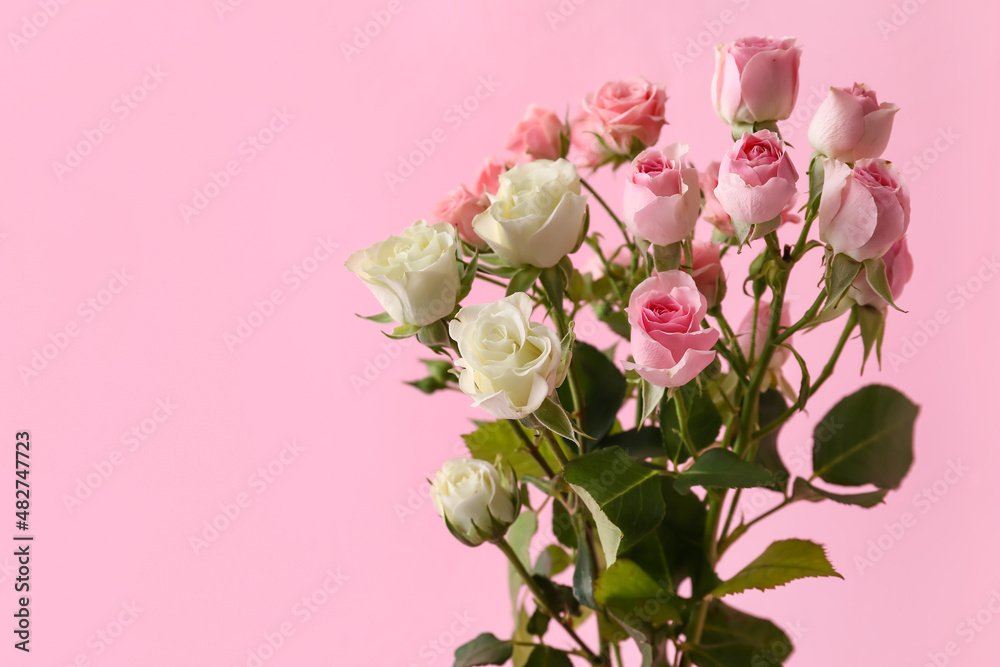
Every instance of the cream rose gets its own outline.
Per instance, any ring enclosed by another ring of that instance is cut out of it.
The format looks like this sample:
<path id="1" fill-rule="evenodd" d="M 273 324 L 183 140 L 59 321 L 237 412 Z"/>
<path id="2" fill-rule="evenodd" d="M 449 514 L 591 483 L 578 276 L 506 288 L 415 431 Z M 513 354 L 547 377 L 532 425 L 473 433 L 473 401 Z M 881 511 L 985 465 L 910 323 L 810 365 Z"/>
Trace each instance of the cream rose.
<path id="1" fill-rule="evenodd" d="M 421 326 L 430 324 L 450 314 L 456 307 L 460 286 L 458 251 L 459 247 L 455 228 L 446 222 L 429 225 L 421 219 L 399 234 L 352 254 L 346 262 L 347 268 L 362 279 L 391 317 L 399 323 Z"/>
<path id="2" fill-rule="evenodd" d="M 431 486 L 431 497 L 438 514 L 445 519 L 451 532 L 464 543 L 470 546 L 477 546 L 486 541 L 500 539 L 517 516 L 516 490 L 506 483 L 494 466 L 488 462 L 476 459 L 456 458 L 445 462 L 436 474 Z"/>
<path id="3" fill-rule="evenodd" d="M 449 324 L 451 337 L 457 342 L 461 357 L 456 363 L 462 369 L 459 378 L 460 389 L 475 400 L 473 404 L 502 419 L 519 419 L 534 413 L 562 381 L 566 370 L 560 372 L 561 350 L 560 339 L 554 331 L 545 325 L 530 321 L 532 301 L 524 292 L 518 292 L 491 304 L 468 306 L 461 309 Z"/>
<path id="4" fill-rule="evenodd" d="M 499 188 L 496 195 L 490 195 L 490 207 L 473 220 L 473 229 L 503 260 L 514 266 L 530 265 L 541 268 L 552 267 L 577 247 L 583 228 L 587 205 L 585 197 L 581 196 L 581 183 L 575 167 L 563 158 L 554 161 L 538 160 L 515 166 L 499 176 Z"/>

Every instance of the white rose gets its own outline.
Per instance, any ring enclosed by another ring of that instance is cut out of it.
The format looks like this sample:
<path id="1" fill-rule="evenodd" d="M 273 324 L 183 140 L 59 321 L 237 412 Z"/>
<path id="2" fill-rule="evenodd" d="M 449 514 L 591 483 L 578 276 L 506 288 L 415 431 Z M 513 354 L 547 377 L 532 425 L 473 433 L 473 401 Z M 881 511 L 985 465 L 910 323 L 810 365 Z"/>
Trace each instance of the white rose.
<path id="1" fill-rule="evenodd" d="M 530 321 L 532 301 L 524 292 L 518 292 L 494 303 L 463 307 L 449 324 L 450 335 L 457 343 L 461 357 L 456 363 L 461 369 L 459 384 L 463 392 L 475 399 L 473 406 L 481 407 L 494 416 L 503 419 L 520 419 L 534 412 L 562 381 L 566 368 L 560 373 L 561 347 L 559 336 L 550 327 Z"/>
<path id="2" fill-rule="evenodd" d="M 346 262 L 347 268 L 362 279 L 391 317 L 397 322 L 420 326 L 428 325 L 450 314 L 456 305 L 460 288 L 459 262 L 457 253 L 459 248 L 455 228 L 445 222 L 427 226 L 425 221 L 419 220 L 399 234 L 352 254 Z"/>
<path id="3" fill-rule="evenodd" d="M 446 521 L 453 534 L 468 546 L 477 546 L 485 541 L 500 539 L 517 516 L 517 507 L 513 495 L 516 491 L 506 484 L 495 467 L 486 461 L 463 458 L 456 458 L 445 462 L 436 474 L 431 486 L 431 495 L 436 510 Z"/>
<path id="4" fill-rule="evenodd" d="M 581 182 L 573 164 L 561 158 L 557 160 L 537 160 L 516 166 L 500 175 L 498 193 L 490 196 L 491 206 L 473 220 L 473 229 L 503 260 L 514 266 L 530 265 L 541 268 L 552 267 L 576 248 L 582 232 L 587 207 L 586 198 L 580 195 Z"/>

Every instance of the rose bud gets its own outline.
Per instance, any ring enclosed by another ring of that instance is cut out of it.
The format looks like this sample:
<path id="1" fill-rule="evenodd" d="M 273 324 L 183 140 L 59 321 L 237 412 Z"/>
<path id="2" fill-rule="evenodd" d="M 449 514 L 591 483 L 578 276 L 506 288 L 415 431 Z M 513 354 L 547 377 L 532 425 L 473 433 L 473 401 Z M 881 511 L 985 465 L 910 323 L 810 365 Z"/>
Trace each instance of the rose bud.
<path id="1" fill-rule="evenodd" d="M 512 266 L 532 266 L 543 268 L 554 266 L 565 256 L 577 248 L 580 241 L 587 209 L 586 198 L 582 196 L 580 179 L 573 165 L 564 158 L 555 161 L 539 160 L 515 166 L 499 176 L 500 185 L 496 195 L 490 195 L 490 207 L 473 220 L 473 229 L 501 258 Z"/>
<path id="2" fill-rule="evenodd" d="M 748 123 L 783 120 L 790 116 L 796 100 L 799 83 L 799 66 L 801 51 L 795 44 L 795 38 L 750 37 L 716 47 L 716 67 L 712 84 L 712 99 L 717 114 L 727 123 L 739 122 Z"/>
<path id="3" fill-rule="evenodd" d="M 650 146 L 657 142 L 665 119 L 664 115 L 666 96 L 664 87 L 659 84 L 652 84 L 642 77 L 605 83 L 597 92 L 588 94 L 583 101 L 582 107 L 584 115 L 596 122 L 600 134 L 612 151 L 624 155 L 630 155 L 635 141 L 643 147 Z"/>
<path id="4" fill-rule="evenodd" d="M 352 254 L 345 263 L 348 269 L 362 279 L 391 317 L 399 323 L 420 326 L 428 325 L 450 314 L 456 305 L 460 287 L 458 251 L 459 247 L 455 228 L 445 222 L 429 226 L 420 219 L 401 233 Z"/>
<path id="5" fill-rule="evenodd" d="M 744 133 L 741 139 L 730 148 L 720 165 L 718 183 L 714 193 L 721 206 L 734 222 L 749 225 L 761 225 L 755 232 L 755 238 L 773 231 L 780 225 L 780 215 L 795 195 L 798 174 L 778 135 L 768 130 L 761 130 L 753 134 Z"/>
<path id="6" fill-rule="evenodd" d="M 707 310 L 707 300 L 698 290 L 694 278 L 679 269 L 655 274 L 638 285 L 632 293 L 627 311 L 631 329 L 631 349 L 634 362 L 622 362 L 626 370 L 634 370 L 643 378 L 654 385 L 665 387 L 681 386 L 691 381 L 715 360 L 716 352 L 712 350 L 720 335 L 716 329 L 700 327 Z"/>
<path id="7" fill-rule="evenodd" d="M 610 138 L 605 135 L 605 129 L 598 120 L 586 115 L 581 115 L 573 120 L 570 125 L 571 145 L 575 151 L 572 156 L 574 165 L 580 168 L 595 168 L 615 156 L 608 144 Z"/>
<path id="8" fill-rule="evenodd" d="M 726 290 L 725 276 L 722 265 L 720 255 L 721 245 L 699 240 L 693 240 L 693 258 L 689 264 L 691 268 L 690 273 L 698 289 L 705 298 L 709 309 L 715 306 L 724 298 Z M 685 263 L 689 263 L 686 256 Z"/>
<path id="9" fill-rule="evenodd" d="M 479 197 L 484 208 L 489 206 L 489 195 L 495 195 L 499 187 L 499 176 L 507 169 L 507 165 L 499 158 L 495 156 L 490 156 L 485 160 L 484 164 L 479 173 L 471 191 Z"/>
<path id="10" fill-rule="evenodd" d="M 831 87 L 828 95 L 815 114 L 809 126 L 808 135 L 811 146 L 822 155 L 845 162 L 852 163 L 860 159 L 880 157 L 888 144 L 894 117 L 899 109 L 896 105 L 888 103 L 879 104 L 874 90 L 863 84 L 856 84 L 851 88 L 841 88 Z"/>
<path id="11" fill-rule="evenodd" d="M 733 228 L 731 218 L 716 197 L 714 191 L 718 184 L 720 162 L 711 162 L 705 170 L 699 173 L 699 181 L 704 199 L 704 207 L 702 213 L 702 218 L 720 232 L 729 236 L 734 236 L 735 232 Z M 781 213 L 781 225 L 801 222 L 801 217 L 797 212 L 797 191 L 785 206 Z"/>
<path id="12" fill-rule="evenodd" d="M 687 153 L 688 147 L 680 144 L 673 144 L 663 149 L 646 149 L 632 161 L 631 172 L 624 191 L 624 222 L 631 232 L 652 243 L 663 246 L 675 243 L 687 237 L 694 229 L 700 205 L 700 194 L 697 171 L 693 166 L 684 164 L 682 156 Z"/>
<path id="13" fill-rule="evenodd" d="M 476 247 L 485 247 L 485 243 L 476 235 L 472 227 L 472 220 L 486 209 L 485 205 L 480 201 L 480 197 L 474 194 L 465 185 L 459 185 L 456 189 L 450 192 L 433 207 L 430 217 L 437 222 L 445 222 L 456 228 L 461 239 Z"/>
<path id="14" fill-rule="evenodd" d="M 524 153 L 538 159 L 556 160 L 562 156 L 562 139 L 564 131 L 563 123 L 554 111 L 534 105 L 530 105 L 521 121 L 517 123 L 508 137 L 506 148 L 514 153 Z"/>
<path id="15" fill-rule="evenodd" d="M 519 419 L 532 414 L 563 381 L 567 364 L 562 364 L 561 341 L 557 334 L 546 325 L 530 321 L 533 302 L 525 292 L 517 292 L 494 303 L 463 307 L 449 324 L 449 333 L 456 342 L 461 356 L 455 363 L 460 369 L 459 388 L 474 400 L 473 406 L 482 408 L 498 419 Z"/>
<path id="16" fill-rule="evenodd" d="M 907 245 L 905 236 L 893 244 L 882 258 L 885 264 L 887 281 L 894 301 L 900 297 L 905 286 L 911 278 L 914 270 L 914 262 Z M 868 305 L 884 310 L 888 305 L 874 290 L 867 282 L 865 269 L 862 269 L 848 294 L 858 305 Z"/>
<path id="17" fill-rule="evenodd" d="M 493 464 L 478 459 L 456 458 L 445 462 L 431 483 L 431 497 L 436 510 L 455 537 L 468 546 L 478 546 L 487 541 L 501 540 L 518 514 L 519 500 L 516 484 L 512 477 L 504 479 Z"/>
<path id="18" fill-rule="evenodd" d="M 859 160 L 852 168 L 846 164 L 832 159 L 823 159 L 824 183 L 817 218 L 820 239 L 829 245 L 834 253 L 846 255 L 859 262 L 880 257 L 886 253 L 892 245 L 902 237 L 908 227 L 910 210 L 908 190 L 894 167 L 884 160 Z"/>

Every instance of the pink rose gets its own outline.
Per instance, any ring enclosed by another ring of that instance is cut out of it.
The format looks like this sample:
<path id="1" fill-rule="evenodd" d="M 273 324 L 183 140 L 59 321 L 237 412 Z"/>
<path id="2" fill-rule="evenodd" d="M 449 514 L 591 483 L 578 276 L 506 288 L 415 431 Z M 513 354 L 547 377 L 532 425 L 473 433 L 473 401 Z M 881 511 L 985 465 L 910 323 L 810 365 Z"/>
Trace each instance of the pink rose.
<path id="1" fill-rule="evenodd" d="M 515 125 L 508 138 L 506 148 L 516 153 L 525 153 L 537 159 L 555 160 L 562 157 L 562 146 L 563 124 L 559 117 L 551 110 L 530 104 L 522 120 Z"/>
<path id="2" fill-rule="evenodd" d="M 714 192 L 720 204 L 733 220 L 747 224 L 773 223 L 756 230 L 755 235 L 760 236 L 776 229 L 780 223 L 779 216 L 795 195 L 798 175 L 778 135 L 768 130 L 761 130 L 753 134 L 745 133 L 726 154 L 719 168 L 719 183 Z"/>
<path id="3" fill-rule="evenodd" d="M 704 207 L 702 213 L 704 220 L 721 232 L 730 236 L 735 235 L 730 216 L 722 207 L 714 192 L 719 183 L 719 172 L 720 162 L 711 162 L 705 170 L 699 173 L 699 181 L 704 199 Z M 781 213 L 781 225 L 801 222 L 802 218 L 797 214 L 797 191 L 789 201 Z"/>
<path id="4" fill-rule="evenodd" d="M 851 88 L 841 88 L 831 87 L 828 95 L 815 114 L 809 126 L 808 136 L 811 146 L 820 154 L 845 162 L 853 163 L 859 159 L 880 157 L 888 144 L 894 117 L 899 109 L 896 105 L 888 103 L 879 104 L 875 92 L 863 84 L 856 84 Z"/>
<path id="5" fill-rule="evenodd" d="M 507 165 L 499 158 L 495 156 L 490 156 L 485 160 L 484 164 L 479 173 L 472 189 L 473 194 L 479 196 L 485 207 L 489 205 L 489 199 L 484 195 L 491 194 L 496 194 L 499 187 L 499 176 L 507 169 Z"/>
<path id="6" fill-rule="evenodd" d="M 698 290 L 693 278 L 683 271 L 673 270 L 655 274 L 638 285 L 632 293 L 627 311 L 631 327 L 631 349 L 634 362 L 623 362 L 626 369 L 632 369 L 649 382 L 657 386 L 674 387 L 683 385 L 692 380 L 714 360 L 716 352 L 711 349 L 720 337 L 716 329 L 700 327 L 707 309 L 706 299 Z"/>
<path id="7" fill-rule="evenodd" d="M 727 123 L 739 122 L 748 123 L 783 120 L 790 116 L 796 100 L 799 83 L 799 66 L 801 51 L 794 43 L 795 38 L 750 37 L 716 47 L 716 67 L 712 84 L 712 97 L 716 112 Z"/>
<path id="8" fill-rule="evenodd" d="M 914 270 L 914 262 L 907 245 L 906 236 L 895 242 L 882 258 L 886 267 L 886 276 L 894 301 L 900 297 L 905 286 L 911 278 Z M 888 305 L 869 285 L 866 278 L 866 273 L 863 269 L 852 285 L 858 291 L 852 291 L 848 293 L 859 305 L 868 305 L 883 309 Z"/>
<path id="9" fill-rule="evenodd" d="M 656 143 L 665 120 L 664 113 L 666 95 L 663 85 L 650 83 L 641 77 L 605 83 L 595 94 L 588 94 L 582 104 L 584 115 L 596 121 L 601 129 L 599 133 L 614 151 L 626 155 L 630 153 L 634 138 L 645 147 Z"/>
<path id="10" fill-rule="evenodd" d="M 698 289 L 705 298 L 709 308 L 718 304 L 725 295 L 725 278 L 720 255 L 721 245 L 699 240 L 693 240 L 693 259 L 689 262 L 685 259 L 685 263 L 691 266 L 690 273 Z"/>
<path id="11" fill-rule="evenodd" d="M 485 242 L 473 231 L 472 222 L 475 217 L 486 209 L 479 197 L 468 189 L 465 185 L 460 185 L 433 206 L 431 217 L 434 222 L 447 222 L 457 229 L 460 237 L 472 245 L 479 247 L 485 247 Z"/>
<path id="12" fill-rule="evenodd" d="M 624 222 L 631 232 L 655 244 L 663 246 L 677 242 L 688 236 L 694 229 L 700 205 L 700 192 L 698 184 L 698 172 L 693 166 L 684 164 L 682 156 L 687 153 L 688 147 L 680 144 L 673 144 L 663 149 L 646 149 L 632 161 L 631 172 L 624 191 Z"/>
<path id="13" fill-rule="evenodd" d="M 820 239 L 829 244 L 835 253 L 844 254 L 858 261 L 881 257 L 907 231 L 910 210 L 908 190 L 894 167 L 883 159 L 859 160 L 852 168 L 846 164 L 832 159 L 823 159 L 824 183 L 817 217 Z"/>
<path id="14" fill-rule="evenodd" d="M 614 155 L 606 144 L 610 139 L 605 135 L 605 130 L 598 120 L 589 116 L 581 115 L 572 121 L 570 126 L 571 146 L 576 150 L 572 161 L 578 168 L 596 168 Z M 605 141 L 602 145 L 601 139 Z"/>
<path id="15" fill-rule="evenodd" d="M 770 324 L 771 312 L 771 306 L 769 302 L 761 301 L 758 306 L 757 315 L 756 337 L 753 336 L 753 310 L 747 313 L 736 333 L 740 348 L 749 360 L 751 343 L 754 343 L 753 358 L 759 358 L 762 353 Z M 779 369 L 784 364 L 790 354 L 788 349 L 781 347 L 776 347 L 768 368 Z M 780 324 L 783 329 L 791 325 L 788 305 L 782 309 Z"/>

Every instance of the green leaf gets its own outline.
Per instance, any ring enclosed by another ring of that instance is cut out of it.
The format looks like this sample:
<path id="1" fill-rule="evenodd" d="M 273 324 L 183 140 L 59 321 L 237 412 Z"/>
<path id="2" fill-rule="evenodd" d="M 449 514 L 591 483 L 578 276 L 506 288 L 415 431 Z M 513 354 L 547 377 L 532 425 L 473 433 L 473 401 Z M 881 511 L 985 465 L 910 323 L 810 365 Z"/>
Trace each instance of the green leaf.
<path id="1" fill-rule="evenodd" d="M 826 273 L 827 307 L 836 306 L 851 286 L 862 269 L 863 265 L 844 254 L 835 254 L 829 262 Z"/>
<path id="2" fill-rule="evenodd" d="M 542 404 L 531 416 L 535 419 L 543 426 L 560 436 L 576 441 L 576 437 L 571 420 L 562 406 L 556 403 L 551 398 L 546 398 Z"/>
<path id="3" fill-rule="evenodd" d="M 884 310 L 867 305 L 863 306 L 855 305 L 856 311 L 860 327 L 860 331 L 864 348 L 861 372 L 863 373 L 865 365 L 874 347 L 878 363 L 881 368 L 881 352 L 885 329 L 886 314 Z"/>
<path id="4" fill-rule="evenodd" d="M 818 488 L 801 478 L 796 478 L 793 487 L 792 500 L 805 500 L 811 502 L 818 502 L 828 499 L 843 504 L 869 508 L 883 503 L 888 491 L 884 489 L 868 492 L 852 494 L 837 494 Z"/>
<path id="5" fill-rule="evenodd" d="M 873 258 L 864 261 L 866 280 L 869 285 L 883 300 L 899 312 L 906 312 L 901 309 L 894 303 L 891 288 L 888 282 L 885 263 L 881 258 Z"/>
<path id="6" fill-rule="evenodd" d="M 583 438 L 584 450 L 593 449 L 593 443 L 604 439 L 613 427 L 617 415 L 624 401 L 627 390 L 627 381 L 617 366 L 602 352 L 589 344 L 577 341 L 572 352 L 572 363 L 580 380 L 582 399 L 586 408 L 581 429 L 591 438 Z M 572 393 L 568 382 L 564 382 L 558 392 L 563 405 L 572 405 Z"/>
<path id="7" fill-rule="evenodd" d="M 656 270 L 661 271 L 676 270 L 680 268 L 681 260 L 681 243 L 677 242 L 666 246 L 651 244 L 651 249 Z"/>
<path id="8" fill-rule="evenodd" d="M 550 544 L 541 552 L 536 560 L 533 570 L 534 573 L 550 578 L 566 570 L 572 562 L 571 557 L 559 546 L 554 544 Z"/>
<path id="9" fill-rule="evenodd" d="M 620 548 L 627 549 L 657 527 L 664 515 L 664 505 L 657 472 L 636 463 L 620 448 L 615 447 L 592 452 L 571 460 L 564 470 L 564 476 L 593 514 L 608 564 L 613 563 Z"/>
<path id="10" fill-rule="evenodd" d="M 537 608 L 530 618 L 527 627 L 527 631 L 533 635 L 540 637 L 544 636 L 547 631 L 551 618 L 548 614 Z"/>
<path id="11" fill-rule="evenodd" d="M 626 559 L 617 559 L 598 579 L 594 585 L 594 595 L 597 602 L 611 610 L 614 615 L 624 623 L 633 627 L 642 627 L 643 622 L 657 625 L 681 621 L 681 611 L 677 598 L 670 589 L 657 582 L 634 562 Z"/>
<path id="12" fill-rule="evenodd" d="M 382 324 L 392 323 L 394 320 L 387 312 L 383 312 L 375 315 L 369 316 L 365 316 L 358 314 L 356 314 L 357 317 L 374 322 Z"/>
<path id="13" fill-rule="evenodd" d="M 465 270 L 461 278 L 458 300 L 460 302 L 470 293 L 476 274 L 479 264 L 479 253 L 477 250 L 465 266 Z"/>
<path id="14" fill-rule="evenodd" d="M 882 489 L 897 489 L 913 463 L 913 430 L 919 408 L 898 390 L 882 385 L 869 385 L 842 400 L 832 408 L 814 430 L 813 464 L 815 475 L 829 483 L 844 486 L 857 486 L 871 483 Z"/>
<path id="15" fill-rule="evenodd" d="M 790 638 L 777 626 L 768 620 L 752 616 L 727 605 L 718 600 L 711 600 L 701 639 L 697 647 L 689 648 L 689 654 L 697 667 L 751 667 L 781 665 L 793 650 Z"/>
<path id="16" fill-rule="evenodd" d="M 455 658 L 454 667 L 472 667 L 486 665 L 501 665 L 511 658 L 513 647 L 510 641 L 502 641 L 490 633 L 483 633 L 471 641 L 458 648 L 455 652 Z"/>
<path id="17" fill-rule="evenodd" d="M 535 512 L 524 508 L 509 529 L 506 536 L 507 541 L 522 563 L 528 563 L 530 555 L 530 542 L 537 529 L 537 516 Z M 508 564 L 509 585 L 512 608 L 517 610 L 517 601 L 521 586 L 526 584 L 512 564 Z"/>
<path id="18" fill-rule="evenodd" d="M 571 587 L 551 581 L 549 578 L 535 574 L 533 580 L 542 593 L 545 603 L 556 615 L 569 617 L 578 616 L 581 612 L 579 601 L 575 597 Z"/>
<path id="19" fill-rule="evenodd" d="M 506 290 L 506 297 L 518 292 L 528 292 L 538 278 L 541 273 L 541 269 L 529 266 L 521 269 L 512 277 Z"/>
<path id="20" fill-rule="evenodd" d="M 420 328 L 417 332 L 417 338 L 420 343 L 428 347 L 446 347 L 450 345 L 451 340 L 447 326 L 443 319 Z"/>
<path id="21" fill-rule="evenodd" d="M 631 457 L 639 460 L 666 456 L 662 437 L 656 429 L 645 428 L 641 430 L 635 429 L 624 431 L 608 436 L 601 441 L 598 446 L 602 448 L 619 447 Z"/>
<path id="22" fill-rule="evenodd" d="M 778 437 L 781 429 L 779 428 L 760 439 L 755 461 L 771 472 L 778 490 L 785 494 L 790 476 L 789 472 L 780 457 L 777 447 Z M 758 421 L 761 427 L 766 426 L 783 414 L 787 407 L 786 401 L 780 391 L 772 388 L 761 394 L 759 401 Z"/>
<path id="23" fill-rule="evenodd" d="M 527 628 L 530 618 L 523 607 L 519 608 L 515 607 L 515 629 L 512 638 L 513 647 L 512 660 L 513 667 L 524 667 L 533 651 L 533 647 L 520 645 L 525 643 L 529 643 L 533 641 L 533 637 Z"/>
<path id="24" fill-rule="evenodd" d="M 723 423 L 722 417 L 712 399 L 707 387 L 699 388 L 694 381 L 678 389 L 688 412 L 688 432 L 696 450 L 700 452 L 716 441 Z M 680 425 L 675 404 L 676 394 L 664 407 L 660 415 L 660 423 L 663 441 L 667 454 L 672 460 L 685 461 L 691 456 L 680 437 Z"/>
<path id="25" fill-rule="evenodd" d="M 384 335 L 392 339 L 399 340 L 415 336 L 420 332 L 421 328 L 415 325 L 409 324 L 401 324 L 393 329 L 391 332 L 383 332 Z"/>
<path id="26" fill-rule="evenodd" d="M 740 121 L 733 121 L 731 124 L 731 135 L 734 142 L 740 141 L 744 133 L 752 134 L 754 131 L 754 124 Z"/>
<path id="27" fill-rule="evenodd" d="M 520 439 L 513 430 L 515 426 L 506 421 L 490 422 L 477 422 L 477 429 L 472 433 L 461 435 L 473 458 L 494 463 L 499 455 L 513 469 L 520 479 L 526 476 L 545 477 L 546 473 L 528 451 Z M 547 448 L 541 448 L 541 456 L 554 468 L 558 467 L 557 461 Z"/>
<path id="28" fill-rule="evenodd" d="M 540 270 L 540 279 L 548 301 L 549 305 L 558 312 L 563 312 L 563 299 L 568 280 L 566 275 L 561 267 L 557 265 Z"/>
<path id="29" fill-rule="evenodd" d="M 598 609 L 594 596 L 594 555 L 591 551 L 588 540 L 580 540 L 577 552 L 573 580 L 573 592 L 578 601 L 583 605 L 592 609 Z"/>
<path id="30" fill-rule="evenodd" d="M 659 405 L 665 392 L 665 388 L 651 383 L 643 378 L 641 381 L 642 397 L 642 412 L 639 424 L 641 425 L 645 423 L 653 413 Z"/>
<path id="31" fill-rule="evenodd" d="M 559 542 L 569 548 L 573 549 L 577 549 L 577 537 L 573 525 L 572 517 L 568 512 L 562 502 L 554 502 L 552 506 L 552 521 L 553 533 Z"/>
<path id="32" fill-rule="evenodd" d="M 719 448 L 708 449 L 690 468 L 683 472 L 675 479 L 674 486 L 681 493 L 689 493 L 692 486 L 702 486 L 708 488 L 742 488 L 774 486 L 774 481 L 771 474 L 761 465 L 743 460 L 731 451 Z"/>
<path id="33" fill-rule="evenodd" d="M 524 667 L 574 667 L 566 652 L 546 646 L 537 646 L 532 652 Z"/>
<path id="34" fill-rule="evenodd" d="M 789 539 L 774 542 L 758 557 L 733 577 L 719 584 L 712 592 L 714 596 L 719 597 L 752 589 L 765 590 L 772 589 L 798 579 L 812 577 L 843 577 L 836 572 L 830 564 L 822 546 L 807 540 Z"/>
<path id="35" fill-rule="evenodd" d="M 748 239 L 753 228 L 753 225 L 734 218 L 731 221 L 735 234 L 736 244 L 739 252 L 742 246 Z"/>
<path id="36" fill-rule="evenodd" d="M 615 310 L 607 304 L 603 303 L 596 303 L 593 307 L 596 316 L 603 322 L 608 325 L 612 331 L 627 340 L 631 339 L 631 325 L 628 319 L 627 313 L 619 310 Z"/>
<path id="37" fill-rule="evenodd" d="M 823 164 L 820 160 L 820 156 L 816 153 L 812 158 L 808 169 L 809 185 L 809 197 L 807 202 L 805 220 L 812 220 L 817 216 L 825 178 L 825 173 Z"/>

